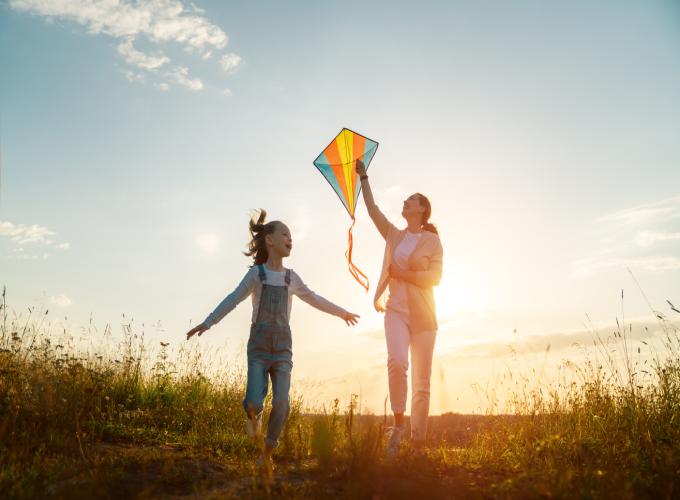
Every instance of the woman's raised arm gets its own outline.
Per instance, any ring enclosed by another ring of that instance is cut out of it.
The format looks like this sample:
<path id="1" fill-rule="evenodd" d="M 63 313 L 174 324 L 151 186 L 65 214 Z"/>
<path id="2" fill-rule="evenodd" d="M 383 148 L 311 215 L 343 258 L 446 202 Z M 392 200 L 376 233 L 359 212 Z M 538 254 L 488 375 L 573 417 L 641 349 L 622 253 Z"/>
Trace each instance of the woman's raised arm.
<path id="1" fill-rule="evenodd" d="M 386 239 L 390 228 L 392 225 L 375 203 L 366 172 L 365 165 L 361 160 L 356 160 L 356 172 L 360 177 L 361 187 L 365 204 L 369 215 L 381 235 Z"/>

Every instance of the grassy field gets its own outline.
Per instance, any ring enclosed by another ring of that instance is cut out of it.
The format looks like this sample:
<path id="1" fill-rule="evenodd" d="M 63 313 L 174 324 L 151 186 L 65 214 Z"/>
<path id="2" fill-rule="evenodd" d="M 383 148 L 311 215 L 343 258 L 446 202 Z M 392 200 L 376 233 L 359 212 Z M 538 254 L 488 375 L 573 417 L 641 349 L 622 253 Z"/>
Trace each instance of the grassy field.
<path id="1" fill-rule="evenodd" d="M 69 342 L 55 343 L 56 335 L 46 325 L 47 312 L 38 317 L 10 314 L 3 293 L 0 314 L 0 490 L 5 498 L 86 498 L 227 497 L 484 498 L 531 497 L 670 498 L 680 496 L 680 330 L 662 314 L 657 312 L 665 349 L 650 365 L 640 366 L 627 362 L 634 347 L 623 324 L 610 340 L 593 339 L 601 354 L 578 367 L 579 381 L 553 388 L 519 377 L 519 389 L 505 415 L 446 415 L 431 417 L 428 447 L 424 454 L 414 454 L 406 444 L 396 461 L 383 458 L 385 426 L 389 423 L 382 415 L 358 415 L 356 400 L 330 402 L 326 407 L 312 412 L 300 397 L 294 397 L 293 409 L 275 456 L 275 469 L 270 477 L 252 466 L 259 444 L 246 439 L 241 404 L 245 384 L 241 373 L 231 373 L 220 378 L 208 377 L 200 352 L 183 351 L 179 362 L 170 362 L 165 343 L 151 361 L 142 340 L 128 328 L 124 340 L 109 353 L 81 355 Z M 620 347 L 627 355 L 622 367 L 611 358 L 612 344 Z"/>

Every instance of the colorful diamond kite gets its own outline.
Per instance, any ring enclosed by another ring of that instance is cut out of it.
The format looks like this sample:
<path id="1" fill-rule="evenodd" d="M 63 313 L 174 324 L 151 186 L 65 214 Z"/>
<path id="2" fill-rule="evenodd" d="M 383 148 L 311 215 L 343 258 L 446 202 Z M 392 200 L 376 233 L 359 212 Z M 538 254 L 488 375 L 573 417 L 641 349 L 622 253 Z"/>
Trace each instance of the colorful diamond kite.
<path id="1" fill-rule="evenodd" d="M 353 242 L 352 231 L 355 221 L 355 212 L 361 187 L 356 170 L 356 161 L 361 160 L 367 169 L 378 147 L 378 143 L 344 127 L 340 132 L 314 161 L 314 164 L 326 179 L 337 194 L 352 219 L 352 224 L 349 229 L 348 236 L 348 249 L 346 253 L 350 272 L 357 281 L 368 291 L 368 278 L 352 262 L 352 254 Z"/>

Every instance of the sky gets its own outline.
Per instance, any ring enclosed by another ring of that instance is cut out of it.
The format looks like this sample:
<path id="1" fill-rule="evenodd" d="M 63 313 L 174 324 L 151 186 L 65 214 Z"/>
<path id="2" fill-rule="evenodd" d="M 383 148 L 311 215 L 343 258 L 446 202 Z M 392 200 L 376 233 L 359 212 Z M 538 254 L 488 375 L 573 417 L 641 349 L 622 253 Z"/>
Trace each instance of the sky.
<path id="1" fill-rule="evenodd" d="M 436 292 L 440 325 L 433 368 L 432 413 L 484 411 L 486 401 L 478 392 L 510 369 L 513 351 L 558 371 L 563 359 L 579 359 L 573 342 L 586 342 L 594 330 L 610 332 L 618 319 L 632 323 L 639 338 L 657 335 L 652 308 L 673 317 L 666 300 L 680 304 L 680 6 L 674 1 L 292 2 L 11 0 L 0 2 L 0 279 L 14 314 L 26 316 L 29 307 L 50 310 L 51 322 L 77 332 L 90 322 L 117 330 L 132 318 L 152 345 L 162 340 L 179 349 L 187 330 L 205 317 L 247 272 L 247 220 L 253 209 L 262 208 L 291 227 L 295 249 L 286 261 L 315 292 L 362 316 L 354 329 L 297 301 L 293 307 L 295 389 L 317 404 L 359 392 L 365 408 L 381 413 L 387 390 L 382 317 L 372 309 L 372 300 L 348 274 L 344 259 L 350 218 L 311 162 L 344 126 L 381 143 L 368 171 L 379 207 L 399 226 L 401 201 L 415 191 L 429 196 L 444 249 L 444 277 Z M 197 341 L 202 348 L 225 352 L 224 370 L 241 365 L 251 310 L 247 301 Z M 360 202 L 355 229 L 354 262 L 376 283 L 384 245 Z"/>

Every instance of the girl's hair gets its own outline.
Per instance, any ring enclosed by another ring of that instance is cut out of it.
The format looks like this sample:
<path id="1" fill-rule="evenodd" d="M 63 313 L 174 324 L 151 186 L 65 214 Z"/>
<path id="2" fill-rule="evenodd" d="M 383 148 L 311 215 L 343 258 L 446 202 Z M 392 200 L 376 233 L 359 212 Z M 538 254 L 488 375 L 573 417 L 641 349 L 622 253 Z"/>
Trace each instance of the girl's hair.
<path id="1" fill-rule="evenodd" d="M 268 250 L 266 244 L 266 235 L 273 234 L 279 221 L 272 221 L 265 223 L 267 213 L 264 209 L 260 209 L 257 219 L 253 215 L 249 222 L 249 228 L 251 239 L 248 245 L 248 249 L 244 254 L 249 257 L 253 257 L 253 262 L 252 266 L 263 264 L 268 260 Z"/>
<path id="2" fill-rule="evenodd" d="M 435 225 L 429 222 L 429 219 L 431 215 L 431 204 L 428 198 L 424 195 L 420 193 L 416 193 L 420 201 L 421 206 L 425 207 L 422 217 L 422 226 L 423 230 L 438 234 L 438 231 Z"/>

